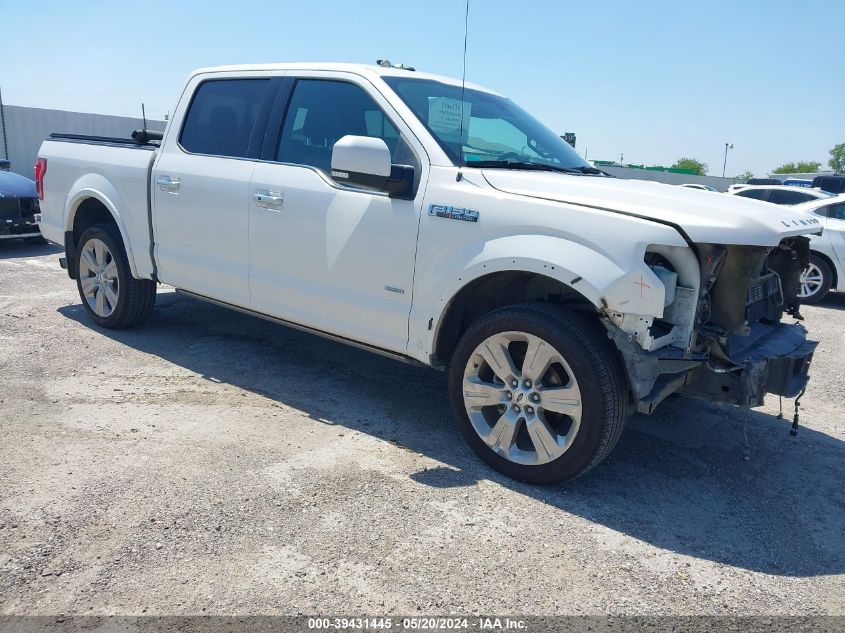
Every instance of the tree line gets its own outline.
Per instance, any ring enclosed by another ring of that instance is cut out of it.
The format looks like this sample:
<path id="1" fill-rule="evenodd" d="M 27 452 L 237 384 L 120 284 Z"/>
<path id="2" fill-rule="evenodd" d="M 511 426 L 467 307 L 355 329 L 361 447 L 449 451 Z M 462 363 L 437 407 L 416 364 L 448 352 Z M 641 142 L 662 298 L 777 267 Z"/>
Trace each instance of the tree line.
<path id="1" fill-rule="evenodd" d="M 776 174 L 803 173 L 813 173 L 819 171 L 823 164 L 819 161 L 799 161 L 786 163 L 774 169 L 771 173 Z M 830 158 L 827 164 L 833 172 L 845 172 L 845 143 L 836 144 L 829 152 Z M 695 175 L 707 175 L 709 169 L 707 164 L 694 158 L 684 157 L 676 161 L 671 168 L 692 170 Z M 736 180 L 746 181 L 755 175 L 750 171 L 746 171 L 736 176 Z"/>

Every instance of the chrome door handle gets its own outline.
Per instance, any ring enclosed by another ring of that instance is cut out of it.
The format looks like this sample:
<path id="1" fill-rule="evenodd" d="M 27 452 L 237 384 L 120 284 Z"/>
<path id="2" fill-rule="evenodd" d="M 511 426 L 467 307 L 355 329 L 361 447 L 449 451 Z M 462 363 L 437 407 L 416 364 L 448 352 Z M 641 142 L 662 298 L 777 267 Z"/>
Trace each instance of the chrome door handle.
<path id="1" fill-rule="evenodd" d="M 163 175 L 156 178 L 156 183 L 162 191 L 167 191 L 174 192 L 178 190 L 180 185 L 180 179 L 172 177 L 168 175 Z"/>
<path id="2" fill-rule="evenodd" d="M 281 193 L 272 191 L 256 191 L 253 196 L 257 206 L 264 208 L 276 210 L 280 210 L 284 203 L 284 197 Z"/>

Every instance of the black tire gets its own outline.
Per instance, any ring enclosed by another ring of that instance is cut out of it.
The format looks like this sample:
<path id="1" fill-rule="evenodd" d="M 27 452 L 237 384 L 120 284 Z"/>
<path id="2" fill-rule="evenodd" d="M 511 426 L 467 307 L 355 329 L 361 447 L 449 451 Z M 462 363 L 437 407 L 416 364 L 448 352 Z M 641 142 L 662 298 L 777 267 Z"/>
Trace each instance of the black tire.
<path id="1" fill-rule="evenodd" d="M 550 304 L 519 304 L 498 309 L 486 315 L 473 324 L 461 338 L 451 361 L 449 381 L 450 400 L 462 434 L 476 454 L 495 469 L 512 478 L 535 484 L 549 484 L 571 479 L 583 474 L 601 462 L 613 449 L 621 435 L 627 415 L 628 391 L 624 370 L 618 352 L 609 340 L 604 329 L 597 320 Z M 522 332 L 539 337 L 553 346 L 569 365 L 581 390 L 581 423 L 570 448 L 555 460 L 539 465 L 526 465 L 513 462 L 488 447 L 472 426 L 464 403 L 463 382 L 465 369 L 477 347 L 488 338 L 500 332 Z"/>
<path id="2" fill-rule="evenodd" d="M 77 274 L 77 285 L 82 304 L 88 314 L 97 324 L 110 329 L 118 329 L 134 327 L 142 323 L 151 313 L 155 303 L 156 285 L 154 281 L 133 278 L 120 234 L 117 228 L 110 224 L 99 224 L 89 228 L 83 233 L 77 246 L 76 259 L 76 271 L 82 271 L 80 263 L 86 243 L 95 238 L 101 240 L 107 247 L 117 268 L 118 290 L 118 299 L 113 311 L 107 316 L 98 315 L 90 306 L 82 288 L 82 273 Z"/>
<path id="3" fill-rule="evenodd" d="M 806 297 L 801 297 L 801 303 L 810 305 L 819 303 L 826 297 L 832 287 L 833 277 L 833 272 L 827 261 L 822 257 L 814 253 L 810 253 L 810 265 L 816 267 L 822 276 L 822 283 L 815 292 Z"/>

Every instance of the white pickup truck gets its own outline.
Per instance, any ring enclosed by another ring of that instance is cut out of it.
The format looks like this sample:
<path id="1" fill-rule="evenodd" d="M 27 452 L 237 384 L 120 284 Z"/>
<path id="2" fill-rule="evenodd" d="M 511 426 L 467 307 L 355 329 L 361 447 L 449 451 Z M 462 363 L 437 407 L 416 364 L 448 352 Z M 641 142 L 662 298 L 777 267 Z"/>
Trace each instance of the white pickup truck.
<path id="1" fill-rule="evenodd" d="M 54 135 L 41 146 L 36 170 L 43 236 L 67 249 L 62 263 L 76 282 L 84 307 L 98 325 L 115 328 L 139 325 L 152 311 L 158 282 L 194 296 L 397 358 L 450 371 L 450 399 L 464 437 L 481 458 L 505 474 L 531 482 L 554 482 L 577 476 L 601 461 L 613 448 L 631 411 L 649 413 L 671 393 L 748 407 L 761 406 L 766 392 L 794 398 L 805 388 L 814 347 L 801 324 L 781 322 L 785 314 L 799 318 L 799 274 L 808 264 L 808 234 L 821 232 L 819 220 L 787 209 L 763 210 L 761 203 L 710 192 L 610 177 L 587 164 L 569 145 L 510 100 L 482 87 L 389 65 L 287 64 L 220 67 L 191 74 L 164 134 L 138 133 L 134 140 Z"/>

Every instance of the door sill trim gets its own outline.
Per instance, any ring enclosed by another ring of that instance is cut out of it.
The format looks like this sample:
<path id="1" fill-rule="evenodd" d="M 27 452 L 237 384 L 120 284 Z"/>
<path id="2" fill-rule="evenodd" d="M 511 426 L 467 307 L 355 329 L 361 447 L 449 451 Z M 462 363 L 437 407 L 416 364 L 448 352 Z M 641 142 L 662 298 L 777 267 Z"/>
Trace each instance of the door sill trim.
<path id="1" fill-rule="evenodd" d="M 411 357 L 347 338 L 283 319 L 265 314 L 246 308 L 215 299 L 176 287 L 175 291 L 180 294 L 242 313 L 324 338 L 398 361 L 414 365 L 428 368 L 432 367 Z"/>

